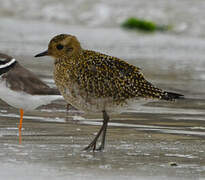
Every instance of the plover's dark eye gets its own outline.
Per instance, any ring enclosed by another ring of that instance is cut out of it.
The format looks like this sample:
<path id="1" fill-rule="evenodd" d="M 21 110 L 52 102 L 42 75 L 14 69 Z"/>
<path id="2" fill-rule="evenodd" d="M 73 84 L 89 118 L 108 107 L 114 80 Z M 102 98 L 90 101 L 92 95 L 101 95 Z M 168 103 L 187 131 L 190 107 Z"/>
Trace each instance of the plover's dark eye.
<path id="1" fill-rule="evenodd" d="M 55 47 L 59 50 L 61 50 L 65 47 L 61 44 L 59 44 Z"/>

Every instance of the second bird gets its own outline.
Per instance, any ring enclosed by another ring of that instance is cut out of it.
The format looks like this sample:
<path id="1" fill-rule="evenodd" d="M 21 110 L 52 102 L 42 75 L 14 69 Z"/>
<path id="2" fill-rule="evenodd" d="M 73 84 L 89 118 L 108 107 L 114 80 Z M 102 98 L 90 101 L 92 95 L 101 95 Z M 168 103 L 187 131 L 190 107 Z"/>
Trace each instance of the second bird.
<path id="1" fill-rule="evenodd" d="M 28 111 L 33 110 L 38 107 L 42 105 L 45 105 L 50 103 L 54 100 L 61 98 L 59 91 L 55 88 L 52 88 L 47 85 L 43 82 L 34 74 L 30 71 L 19 64 L 17 60 L 10 56 L 5 54 L 0 53 L 0 98 L 7 103 L 12 106 L 16 108 L 20 109 L 20 116 L 19 130 L 21 130 L 22 126 L 23 117 L 24 111 Z"/>
<path id="2" fill-rule="evenodd" d="M 109 112 L 122 108 L 131 102 L 142 99 L 145 100 L 153 99 L 166 100 L 172 100 L 180 98 L 182 95 L 175 93 L 164 91 L 156 87 L 146 80 L 138 67 L 133 66 L 118 58 L 82 48 L 78 39 L 74 36 L 66 34 L 61 34 L 54 37 L 50 42 L 48 46 L 48 50 L 36 55 L 35 57 L 46 56 L 51 56 L 55 59 L 54 64 L 54 77 L 56 85 L 67 102 L 71 104 L 75 107 L 86 112 L 102 112 L 103 116 L 103 124 L 93 141 L 84 150 L 102 150 L 104 149 L 107 126 L 109 119 Z M 96 142 L 102 133 L 102 138 L 101 145 L 96 149 Z"/>

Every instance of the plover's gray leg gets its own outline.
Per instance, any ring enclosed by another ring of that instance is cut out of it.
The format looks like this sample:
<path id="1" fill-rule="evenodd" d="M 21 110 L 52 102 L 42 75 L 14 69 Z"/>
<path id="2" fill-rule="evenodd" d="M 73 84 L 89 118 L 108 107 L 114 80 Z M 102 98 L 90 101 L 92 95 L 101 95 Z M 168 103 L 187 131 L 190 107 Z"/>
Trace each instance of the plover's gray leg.
<path id="1" fill-rule="evenodd" d="M 103 124 L 100 129 L 96 136 L 90 144 L 85 148 L 82 150 L 91 150 L 91 148 L 94 152 L 96 150 L 100 151 L 104 149 L 106 134 L 107 126 L 109 119 L 109 117 L 107 113 L 105 112 L 107 111 L 103 111 Z M 97 150 L 96 148 L 96 145 L 97 141 L 100 136 L 103 131 L 102 141 L 100 146 Z"/>
<path id="2" fill-rule="evenodd" d="M 109 120 L 110 119 L 106 111 L 103 111 L 103 122 L 104 128 L 102 138 L 101 144 L 99 148 L 96 150 L 101 151 L 104 149 L 105 145 L 106 133 Z"/>

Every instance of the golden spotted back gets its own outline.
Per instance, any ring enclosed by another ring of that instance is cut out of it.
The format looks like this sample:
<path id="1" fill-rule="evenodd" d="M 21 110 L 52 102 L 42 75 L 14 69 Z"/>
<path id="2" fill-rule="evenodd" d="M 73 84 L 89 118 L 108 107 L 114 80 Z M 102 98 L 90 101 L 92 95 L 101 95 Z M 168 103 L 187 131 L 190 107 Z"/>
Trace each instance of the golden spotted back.
<path id="1" fill-rule="evenodd" d="M 163 91 L 159 89 L 154 87 L 152 84 L 145 80 L 139 68 L 129 64 L 115 57 L 110 56 L 93 51 L 87 50 L 83 50 L 81 54 L 77 57 L 70 58 L 66 60 L 67 64 L 67 68 L 69 76 L 72 77 L 71 81 L 76 82 L 80 87 L 82 89 L 90 96 L 94 98 L 111 98 L 117 102 L 122 102 L 128 99 L 137 97 L 150 98 L 156 98 L 160 99 Z"/>

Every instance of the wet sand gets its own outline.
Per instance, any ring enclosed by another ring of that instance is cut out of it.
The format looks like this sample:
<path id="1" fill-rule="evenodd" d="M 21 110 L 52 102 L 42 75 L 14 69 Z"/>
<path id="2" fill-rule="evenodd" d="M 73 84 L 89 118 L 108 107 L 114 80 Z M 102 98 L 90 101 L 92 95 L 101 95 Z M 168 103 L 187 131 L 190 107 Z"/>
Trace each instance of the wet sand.
<path id="1" fill-rule="evenodd" d="M 65 108 L 65 103 L 62 99 L 54 102 L 50 105 L 44 106 L 34 111 L 26 113 L 23 123 L 22 141 L 19 145 L 19 141 L 17 125 L 19 122 L 19 115 L 18 111 L 1 102 L 0 123 L 0 160 L 1 167 L 0 176 L 4 179 L 12 179 L 15 175 L 16 179 L 43 179 L 47 178 L 54 179 L 135 179 L 197 179 L 204 176 L 205 166 L 205 148 L 204 131 L 205 127 L 204 114 L 195 114 L 191 113 L 189 115 L 178 112 L 144 112 L 126 112 L 119 115 L 113 115 L 108 130 L 106 148 L 104 152 L 85 152 L 81 150 L 91 141 L 101 124 L 101 116 L 96 116 L 86 115 L 80 112 L 72 111 L 66 113 Z M 171 166 L 175 162 L 178 166 Z"/>

